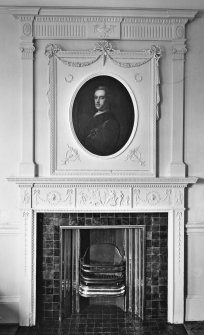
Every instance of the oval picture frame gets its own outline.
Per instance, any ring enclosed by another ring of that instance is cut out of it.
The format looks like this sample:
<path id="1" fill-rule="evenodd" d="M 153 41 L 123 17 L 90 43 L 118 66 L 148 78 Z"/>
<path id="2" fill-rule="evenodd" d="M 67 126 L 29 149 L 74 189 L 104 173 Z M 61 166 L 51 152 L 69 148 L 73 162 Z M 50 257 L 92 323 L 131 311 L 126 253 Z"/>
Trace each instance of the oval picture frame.
<path id="1" fill-rule="evenodd" d="M 136 130 L 138 115 L 136 105 L 133 101 L 133 95 L 125 85 L 118 78 L 108 75 L 104 75 L 98 74 L 82 83 L 76 92 L 73 100 L 71 113 L 72 127 L 75 137 L 81 147 L 88 153 L 95 156 L 109 158 L 117 155 L 124 151 L 134 135 Z M 105 111 L 98 111 L 93 98 L 99 93 L 104 93 L 101 91 L 105 91 L 105 96 L 108 101 Z"/>

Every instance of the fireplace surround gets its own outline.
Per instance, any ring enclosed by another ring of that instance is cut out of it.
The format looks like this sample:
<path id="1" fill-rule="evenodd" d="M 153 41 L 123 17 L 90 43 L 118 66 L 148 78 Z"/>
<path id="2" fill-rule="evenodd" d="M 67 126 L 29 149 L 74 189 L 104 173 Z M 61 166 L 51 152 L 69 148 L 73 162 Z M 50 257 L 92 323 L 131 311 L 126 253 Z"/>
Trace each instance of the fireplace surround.
<path id="1" fill-rule="evenodd" d="M 23 265 L 21 294 L 20 315 L 22 325 L 34 325 L 36 322 L 36 283 L 37 228 L 38 216 L 43 214 L 49 218 L 51 212 L 61 216 L 60 220 L 53 215 L 54 222 L 68 222 L 65 218 L 73 213 L 70 222 L 74 225 L 77 221 L 77 216 L 80 223 L 82 217 L 87 216 L 85 221 L 89 228 L 93 228 L 93 215 L 98 216 L 100 212 L 104 214 L 102 221 L 104 223 L 112 222 L 111 215 L 117 217 L 116 223 L 121 221 L 120 213 L 123 213 L 123 221 L 128 228 L 128 222 L 126 216 L 134 223 L 134 217 L 138 216 L 138 219 L 141 224 L 140 215 L 148 218 L 150 212 L 154 215 L 162 217 L 164 215 L 168 215 L 168 261 L 167 308 L 167 321 L 171 323 L 183 323 L 184 319 L 184 217 L 185 213 L 184 202 L 184 190 L 188 183 L 194 183 L 197 178 L 148 178 L 148 184 L 146 178 L 142 179 L 137 178 L 137 184 L 133 182 L 124 184 L 113 182 L 109 182 L 97 184 L 93 182 L 86 183 L 78 180 L 73 183 L 52 176 L 52 182 L 42 178 L 25 178 L 23 183 L 21 178 L 14 180 L 19 184 L 20 188 L 22 231 L 22 245 Z M 81 194 L 86 195 L 87 203 L 81 200 Z M 117 201 L 112 202 L 112 193 L 116 194 Z M 104 197 L 105 193 L 106 204 L 98 200 Z M 129 200 L 120 202 L 121 197 Z M 156 238 L 152 240 L 155 243 L 158 238 L 156 231 Z M 50 230 L 56 225 L 50 224 Z M 111 213 L 108 218 L 105 213 Z M 59 310 L 54 314 L 59 316 Z M 69 212 L 66 208 L 70 208 Z"/>

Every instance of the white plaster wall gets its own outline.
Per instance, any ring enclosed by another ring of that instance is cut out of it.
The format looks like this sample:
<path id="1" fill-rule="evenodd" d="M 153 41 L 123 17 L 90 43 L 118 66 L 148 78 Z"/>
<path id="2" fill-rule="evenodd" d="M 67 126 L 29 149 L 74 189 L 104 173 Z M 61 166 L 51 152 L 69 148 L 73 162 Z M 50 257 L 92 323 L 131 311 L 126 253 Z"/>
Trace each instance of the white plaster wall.
<path id="1" fill-rule="evenodd" d="M 18 172 L 18 165 L 20 158 L 20 111 L 21 95 L 20 88 L 21 74 L 18 44 L 18 29 L 15 21 L 11 16 L 5 15 L 0 15 L 0 108 L 0 157 L 1 161 L 0 168 L 0 323 L 18 322 L 19 292 L 19 246 L 18 219 L 18 190 L 16 185 L 7 182 L 6 178 L 10 175 L 16 175 Z"/>
<path id="2" fill-rule="evenodd" d="M 17 322 L 18 316 L 19 276 L 19 233 L 13 233 L 9 226 L 18 226 L 18 190 L 16 185 L 7 182 L 6 177 L 18 175 L 18 164 L 21 159 L 21 92 L 20 88 L 21 82 L 21 65 L 18 41 L 19 37 L 18 24 L 11 15 L 0 13 L 0 114 L 1 118 L 0 127 L 0 155 L 1 159 L 0 170 L 0 228 L 9 230 L 8 234 L 0 234 L 0 266 L 5 270 L 0 272 L 0 322 Z M 188 51 L 186 63 L 185 112 L 185 160 L 188 165 L 188 175 L 204 178 L 204 115 L 203 111 L 204 101 L 204 18 L 198 18 L 188 26 Z M 36 64 L 38 76 L 36 76 L 36 97 L 35 116 L 37 128 L 36 137 L 36 161 L 39 165 L 40 174 L 45 177 L 49 172 L 49 128 L 48 105 L 46 96 L 48 79 L 47 59 L 43 54 L 43 49 L 39 48 L 36 57 Z M 203 234 L 189 234 L 188 241 L 187 295 L 186 316 L 187 320 L 204 320 L 204 297 L 204 288 L 203 283 L 204 277 Z M 171 100 L 170 88 L 171 84 L 171 68 L 167 66 L 170 56 L 164 54 L 161 61 L 162 100 L 161 105 L 161 118 L 159 122 L 159 135 L 160 139 L 159 156 L 160 176 L 168 176 L 170 172 L 170 122 Z M 201 180 L 198 184 L 192 187 L 188 193 L 188 205 L 189 209 L 187 218 L 188 222 L 194 224 L 199 223 L 202 231 L 204 227 L 204 208 L 203 204 L 204 194 L 204 185 Z M 204 1 L 177 0 L 173 1 L 155 0 L 147 0 L 142 3 L 142 8 L 199 8 L 204 9 Z M 29 5 L 67 5 L 67 0 L 55 1 L 33 1 L 29 1 Z M 117 1 L 118 6 L 134 6 L 141 8 L 141 2 L 136 0 L 123 1 Z M 7 1 L 0 0 L 0 5 L 28 5 L 27 1 Z M 109 5 L 110 1 L 97 1 L 96 6 Z M 81 5 L 81 1 L 71 0 L 68 5 Z M 92 5 L 94 1 L 86 0 L 86 6 Z M 116 0 L 111 0 L 112 7 L 116 4 Z M 170 45 L 164 46 L 170 51 Z M 40 48 L 44 42 L 40 42 Z"/>
<path id="3" fill-rule="evenodd" d="M 188 269 L 186 315 L 186 320 L 204 320 L 204 287 L 203 283 L 204 277 L 204 215 L 204 131 L 204 114 L 203 110 L 204 102 L 204 30 L 204 16 L 193 21 L 189 27 L 188 34 L 189 41 L 188 46 L 189 51 L 186 64 L 186 83 L 185 106 L 185 160 L 188 166 L 189 175 L 198 176 L 200 179 L 196 185 L 189 189 L 188 196 L 188 223 L 193 227 L 189 230 L 188 241 Z"/>

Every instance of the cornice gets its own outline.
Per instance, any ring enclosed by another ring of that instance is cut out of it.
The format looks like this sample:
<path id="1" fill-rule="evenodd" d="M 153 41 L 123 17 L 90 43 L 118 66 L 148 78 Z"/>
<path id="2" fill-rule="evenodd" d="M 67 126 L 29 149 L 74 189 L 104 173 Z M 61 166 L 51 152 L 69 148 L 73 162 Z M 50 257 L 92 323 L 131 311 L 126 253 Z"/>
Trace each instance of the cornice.
<path id="1" fill-rule="evenodd" d="M 176 9 L 169 10 L 163 9 L 152 9 L 154 8 L 146 9 L 140 9 L 133 7 L 104 7 L 96 7 L 74 6 L 60 7 L 62 6 L 52 7 L 14 6 L 5 6 L 1 7 L 4 11 L 7 11 L 13 15 L 28 15 L 26 14 L 44 16 L 48 15 L 57 16 L 100 16 L 113 16 L 140 17 L 147 17 L 170 18 L 186 18 L 192 20 L 196 16 L 197 12 L 196 10 Z"/>
<path id="2" fill-rule="evenodd" d="M 32 30 L 32 37 L 36 39 L 93 39 L 102 38 L 132 40 L 172 40 L 177 39 L 182 40 L 185 36 L 185 26 L 187 22 L 193 20 L 197 13 L 195 10 L 162 10 L 126 8 L 111 8 L 106 7 L 96 8 L 92 7 L 88 8 L 80 7 L 49 7 L 11 7 L 7 11 L 22 22 L 23 28 L 27 20 L 33 19 Z M 22 29 L 22 38 L 29 36 L 24 34 L 24 29 Z"/>
<path id="3" fill-rule="evenodd" d="M 195 184 L 199 178 L 195 177 L 164 177 L 156 178 L 152 177 L 140 178 L 125 178 L 103 177 L 82 177 L 76 176 L 78 177 L 33 177 L 35 178 L 29 177 L 10 177 L 6 179 L 10 182 L 14 182 L 17 184 L 30 184 L 30 186 L 34 184 L 75 184 L 73 185 L 82 184 L 89 184 L 91 185 L 100 184 L 133 185 L 139 185 L 137 184 L 146 185 L 163 185 L 167 184 L 176 185 L 183 185 L 184 187 L 189 184 Z"/>
<path id="4" fill-rule="evenodd" d="M 8 13 L 14 16 L 15 17 L 28 15 L 31 16 L 35 16 L 39 14 L 40 12 L 40 7 L 25 7 L 17 6 L 15 7 L 7 7 L 7 8 Z M 6 10 L 6 7 L 4 7 L 5 8 Z"/>

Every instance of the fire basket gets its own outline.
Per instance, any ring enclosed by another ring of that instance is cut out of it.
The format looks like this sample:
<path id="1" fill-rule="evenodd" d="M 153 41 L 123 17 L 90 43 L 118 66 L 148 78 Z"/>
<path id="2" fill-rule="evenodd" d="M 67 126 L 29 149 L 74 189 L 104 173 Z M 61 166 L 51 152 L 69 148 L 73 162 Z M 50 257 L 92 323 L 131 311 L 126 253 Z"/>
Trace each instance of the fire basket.
<path id="1" fill-rule="evenodd" d="M 86 297 L 91 297 L 100 295 L 119 296 L 124 295 L 125 291 L 125 258 L 121 254 L 118 248 L 114 244 L 106 243 L 101 244 L 94 244 L 87 248 L 84 255 L 80 260 L 80 279 L 79 292 L 81 296 Z"/>

